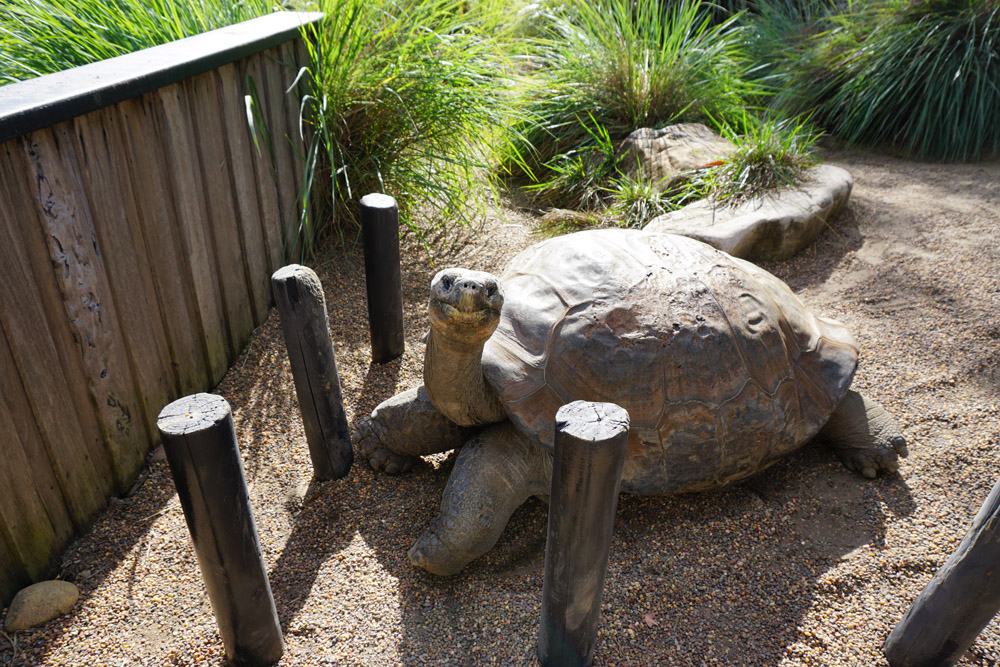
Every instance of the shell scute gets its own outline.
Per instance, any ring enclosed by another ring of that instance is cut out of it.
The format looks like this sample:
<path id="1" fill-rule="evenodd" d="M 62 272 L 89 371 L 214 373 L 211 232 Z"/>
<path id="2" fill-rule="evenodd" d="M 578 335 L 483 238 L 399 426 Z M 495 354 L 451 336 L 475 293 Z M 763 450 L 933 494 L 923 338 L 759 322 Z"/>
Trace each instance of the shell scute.
<path id="1" fill-rule="evenodd" d="M 675 492 L 720 486 L 755 472 L 816 434 L 847 390 L 856 365 L 857 349 L 852 335 L 838 323 L 814 316 L 784 283 L 762 269 L 688 238 L 629 230 L 594 230 L 543 241 L 515 258 L 503 278 L 506 300 L 498 328 L 483 350 L 483 372 L 517 427 L 548 449 L 553 445 L 555 411 L 572 400 L 612 401 L 629 411 L 631 426 L 622 488 L 639 493 Z"/>

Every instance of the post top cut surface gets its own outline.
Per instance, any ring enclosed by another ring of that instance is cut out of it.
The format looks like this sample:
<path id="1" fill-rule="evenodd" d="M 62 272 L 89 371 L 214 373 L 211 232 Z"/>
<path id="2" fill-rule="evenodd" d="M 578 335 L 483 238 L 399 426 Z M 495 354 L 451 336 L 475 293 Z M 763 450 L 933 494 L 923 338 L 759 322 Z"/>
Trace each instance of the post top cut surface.
<path id="1" fill-rule="evenodd" d="M 197 393 L 179 399 L 167 405 L 160 413 L 157 420 L 157 427 L 162 434 L 178 436 L 203 430 L 223 421 L 230 412 L 230 407 L 227 401 L 221 396 L 205 393 Z"/>
<path id="2" fill-rule="evenodd" d="M 312 270 L 305 266 L 297 264 L 290 264 L 280 268 L 272 274 L 272 280 L 286 280 L 302 274 L 314 273 Z"/>
<path id="3" fill-rule="evenodd" d="M 300 284 L 305 285 L 307 289 L 312 291 L 318 294 L 322 294 L 322 289 L 320 279 L 313 269 L 303 265 L 295 264 L 291 264 L 283 267 L 274 272 L 271 277 L 272 285 L 284 285 L 287 290 L 290 284 Z"/>
<path id="4" fill-rule="evenodd" d="M 625 409 L 613 403 L 593 402 L 578 400 L 562 406 L 556 413 L 556 430 L 581 440 L 602 441 L 613 438 L 629 429 L 629 415 Z"/>
<path id="5" fill-rule="evenodd" d="M 371 193 L 361 198 L 360 205 L 363 207 L 381 209 L 389 209 L 397 207 L 396 199 L 388 195 L 380 193 Z"/>

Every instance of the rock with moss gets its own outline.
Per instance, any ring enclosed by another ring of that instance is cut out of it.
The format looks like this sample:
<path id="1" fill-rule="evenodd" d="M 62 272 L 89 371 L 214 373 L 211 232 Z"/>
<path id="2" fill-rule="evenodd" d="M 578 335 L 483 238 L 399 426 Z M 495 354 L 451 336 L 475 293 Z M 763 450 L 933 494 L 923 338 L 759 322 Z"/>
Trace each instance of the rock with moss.
<path id="1" fill-rule="evenodd" d="M 737 149 L 733 143 L 717 134 L 702 123 L 674 124 L 660 129 L 643 128 L 633 131 L 623 142 L 618 152 L 620 169 L 628 176 L 651 183 L 657 192 L 669 191 L 686 179 L 685 173 L 713 164 L 731 155 Z"/>
<path id="2" fill-rule="evenodd" d="M 709 244 L 734 256 L 755 261 L 774 261 L 787 259 L 812 242 L 846 207 L 853 185 L 852 175 L 844 169 L 830 165 L 820 165 L 804 170 L 801 183 L 744 200 L 735 205 L 710 199 L 703 199 L 677 210 L 656 217 L 645 226 L 645 230 L 683 235 Z"/>

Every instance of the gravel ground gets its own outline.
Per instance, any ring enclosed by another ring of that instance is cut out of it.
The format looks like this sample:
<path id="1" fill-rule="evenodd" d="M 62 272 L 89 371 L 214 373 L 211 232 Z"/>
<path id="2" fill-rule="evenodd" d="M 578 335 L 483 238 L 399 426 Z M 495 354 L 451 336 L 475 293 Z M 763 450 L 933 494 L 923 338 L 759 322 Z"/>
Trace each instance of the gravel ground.
<path id="1" fill-rule="evenodd" d="M 998 476 L 1000 437 L 1000 163 L 947 166 L 842 152 L 828 158 L 854 173 L 856 187 L 849 209 L 817 243 L 790 261 L 768 265 L 816 310 L 847 322 L 861 341 L 863 361 L 855 384 L 898 417 L 912 444 L 899 474 L 868 481 L 844 470 L 829 451 L 812 444 L 751 480 L 722 492 L 669 498 L 620 498 L 595 659 L 596 665 L 885 665 L 881 643 L 920 590 L 957 545 Z M 430 457 L 405 477 L 385 477 L 357 464 L 345 480 L 314 484 L 276 314 L 272 314 L 217 390 L 233 408 L 260 538 L 288 648 L 280 665 L 534 665 L 542 581 L 546 506 L 534 499 L 518 510 L 496 548 L 455 578 L 440 579 L 411 568 L 404 553 L 436 511 L 454 456 Z M 0 665 L 222 665 L 223 650 L 167 466 L 154 451 L 144 480 L 130 497 L 114 499 L 89 532 L 66 551 L 60 577 L 80 585 L 82 596 L 70 614 L 36 629 L 0 639 Z M 435 268 L 455 264 L 497 271 L 516 250 L 532 242 L 531 219 L 509 210 L 503 220 L 493 216 L 480 233 L 435 254 L 435 265 L 410 241 L 404 268 L 407 347 L 405 357 L 384 366 L 370 366 L 362 261 L 358 251 L 336 253 L 316 267 L 325 287 L 348 416 L 351 423 L 384 399 L 420 381 L 427 284 Z M 1000 621 L 984 630 L 960 665 L 995 665 L 1000 658 Z"/>

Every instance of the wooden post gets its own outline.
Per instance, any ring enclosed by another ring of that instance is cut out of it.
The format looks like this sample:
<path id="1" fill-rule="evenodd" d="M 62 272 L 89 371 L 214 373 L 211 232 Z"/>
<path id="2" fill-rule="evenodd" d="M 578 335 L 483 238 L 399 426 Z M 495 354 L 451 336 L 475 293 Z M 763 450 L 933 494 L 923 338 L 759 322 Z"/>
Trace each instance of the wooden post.
<path id="1" fill-rule="evenodd" d="M 371 338 L 372 358 L 375 363 L 384 363 L 403 355 L 404 349 L 402 298 L 399 241 L 398 208 L 394 199 L 388 195 L 373 193 L 363 197 L 360 203 L 368 306 Z"/>
<path id="2" fill-rule="evenodd" d="M 577 401 L 561 407 L 556 415 L 555 453 L 549 510 L 538 656 L 543 667 L 588 666 L 592 664 L 615 513 L 628 436 L 629 418 L 626 410 L 614 404 Z"/>
<path id="3" fill-rule="evenodd" d="M 959 547 L 926 586 L 886 640 L 884 651 L 891 667 L 949 667 L 957 663 L 982 630 L 1000 609 L 1000 482 L 998 482 L 977 514 Z"/>
<path id="4" fill-rule="evenodd" d="M 160 412 L 157 423 L 202 574 L 229 662 L 246 667 L 266 667 L 279 661 L 284 648 L 280 625 L 262 556 L 245 480 L 229 403 L 221 396 L 199 393 L 173 401 Z"/>
<path id="5" fill-rule="evenodd" d="M 304 266 L 293 264 L 281 268 L 272 275 L 272 286 L 282 326 L 315 477 L 322 480 L 342 478 L 347 475 L 353 463 L 353 450 L 343 404 L 333 344 L 329 333 L 327 308 L 321 284 L 315 272 Z"/>

